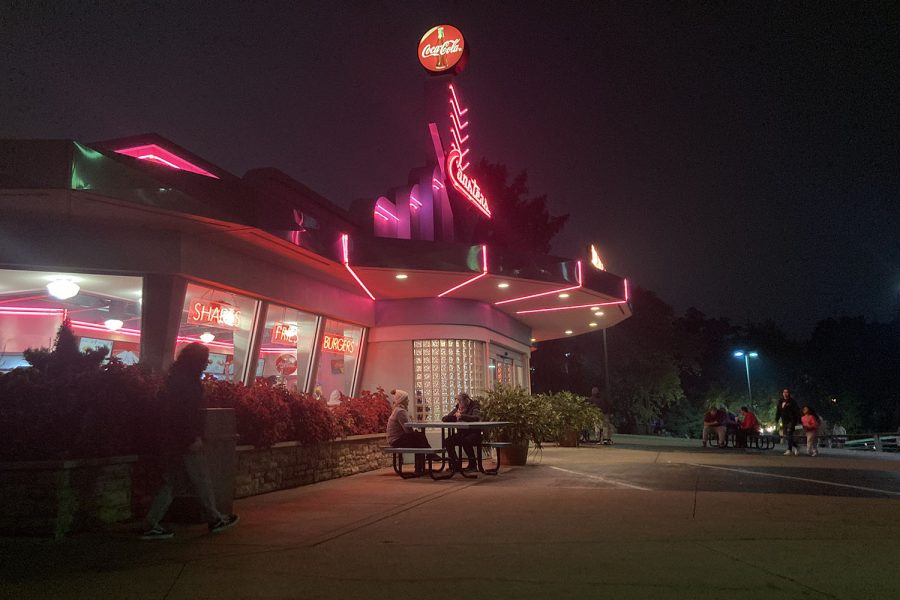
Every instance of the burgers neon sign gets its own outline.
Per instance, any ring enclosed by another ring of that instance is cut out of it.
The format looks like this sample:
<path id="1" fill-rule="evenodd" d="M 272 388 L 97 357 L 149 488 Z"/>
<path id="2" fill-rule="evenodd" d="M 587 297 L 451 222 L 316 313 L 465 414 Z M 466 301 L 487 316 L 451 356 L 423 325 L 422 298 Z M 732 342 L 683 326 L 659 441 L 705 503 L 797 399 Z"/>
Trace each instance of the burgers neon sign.
<path id="1" fill-rule="evenodd" d="M 337 353 L 352 354 L 354 351 L 354 341 L 352 338 L 336 335 L 325 334 L 323 341 L 322 350 Z"/>

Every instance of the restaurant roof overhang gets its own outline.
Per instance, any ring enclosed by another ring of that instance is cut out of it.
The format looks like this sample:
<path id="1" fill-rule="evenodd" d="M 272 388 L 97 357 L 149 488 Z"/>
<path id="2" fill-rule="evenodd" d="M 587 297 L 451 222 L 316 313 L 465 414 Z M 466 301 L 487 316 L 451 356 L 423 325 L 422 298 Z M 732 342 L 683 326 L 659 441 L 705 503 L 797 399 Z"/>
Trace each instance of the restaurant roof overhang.
<path id="1" fill-rule="evenodd" d="M 510 254 L 481 245 L 374 238 L 347 239 L 341 251 L 345 270 L 374 301 L 425 298 L 455 298 L 483 302 L 530 326 L 534 342 L 555 339 L 610 327 L 631 316 L 627 280 L 594 267 L 587 261 L 524 253 Z"/>

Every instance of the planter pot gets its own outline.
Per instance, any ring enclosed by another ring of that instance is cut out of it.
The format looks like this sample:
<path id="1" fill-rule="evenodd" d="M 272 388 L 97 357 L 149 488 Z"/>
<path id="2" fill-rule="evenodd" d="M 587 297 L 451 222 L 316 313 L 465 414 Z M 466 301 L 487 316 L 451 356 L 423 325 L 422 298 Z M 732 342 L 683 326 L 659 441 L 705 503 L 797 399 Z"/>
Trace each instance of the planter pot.
<path id="1" fill-rule="evenodd" d="M 569 430 L 560 433 L 558 442 L 560 447 L 577 447 L 579 439 L 579 431 L 575 430 Z"/>
<path id="2" fill-rule="evenodd" d="M 514 444 L 508 448 L 502 448 L 498 449 L 498 457 L 501 465 L 514 466 L 526 465 L 529 447 L 529 441 L 522 443 Z"/>

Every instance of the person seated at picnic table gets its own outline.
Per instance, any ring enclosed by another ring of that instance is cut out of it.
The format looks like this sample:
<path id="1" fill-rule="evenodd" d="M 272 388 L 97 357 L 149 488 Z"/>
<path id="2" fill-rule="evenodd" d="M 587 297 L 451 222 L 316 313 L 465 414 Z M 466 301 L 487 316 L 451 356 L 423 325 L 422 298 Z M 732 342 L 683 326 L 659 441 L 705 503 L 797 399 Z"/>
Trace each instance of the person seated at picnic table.
<path id="1" fill-rule="evenodd" d="M 736 446 L 740 448 L 746 448 L 748 436 L 752 434 L 758 434 L 760 430 L 760 424 L 755 414 L 750 411 L 748 407 L 742 405 L 741 410 L 741 418 L 738 429 L 736 433 Z"/>
<path id="2" fill-rule="evenodd" d="M 475 446 L 479 441 L 481 434 L 481 430 L 462 429 L 444 439 L 444 446 L 447 450 L 448 459 L 451 470 L 460 471 L 460 460 L 456 451 L 456 446 L 461 445 L 468 459 L 466 470 L 477 470 L 477 463 L 475 453 Z M 445 422 L 454 422 L 465 421 L 472 422 L 480 420 L 480 407 L 478 402 L 474 400 L 466 393 L 462 392 L 456 396 L 456 405 L 453 410 L 441 419 Z"/>
<path id="3" fill-rule="evenodd" d="M 718 442 L 718 447 L 725 448 L 725 437 L 726 429 L 725 424 L 726 414 L 724 409 L 718 408 L 713 404 L 704 415 L 702 435 L 702 447 L 707 447 L 707 442 L 708 436 L 711 431 L 715 431 Z"/>
<path id="4" fill-rule="evenodd" d="M 408 410 L 409 397 L 406 391 L 397 389 L 390 392 L 393 409 L 387 423 L 386 435 L 389 446 L 397 448 L 429 448 L 430 444 L 422 431 L 408 431 L 406 425 L 410 421 Z M 420 473 L 424 471 L 425 456 L 421 454 L 415 454 L 415 470 Z M 432 460 L 440 460 L 439 455 L 429 455 Z"/>

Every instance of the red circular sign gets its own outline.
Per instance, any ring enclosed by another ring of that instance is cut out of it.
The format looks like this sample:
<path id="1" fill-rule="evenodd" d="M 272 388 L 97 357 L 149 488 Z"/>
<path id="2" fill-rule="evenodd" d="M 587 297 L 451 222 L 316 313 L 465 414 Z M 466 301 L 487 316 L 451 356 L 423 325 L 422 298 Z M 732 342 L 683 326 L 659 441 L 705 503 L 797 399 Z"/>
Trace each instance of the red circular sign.
<path id="1" fill-rule="evenodd" d="M 437 73 L 445 72 L 454 68 L 463 56 L 465 48 L 464 38 L 458 29 L 450 25 L 440 25 L 434 27 L 424 34 L 418 46 L 418 54 L 419 60 L 423 67 L 429 71 Z"/>
<path id="2" fill-rule="evenodd" d="M 289 353 L 285 353 L 278 356 L 275 362 L 276 370 L 284 376 L 292 375 L 297 369 L 297 361 L 295 356 Z"/>

